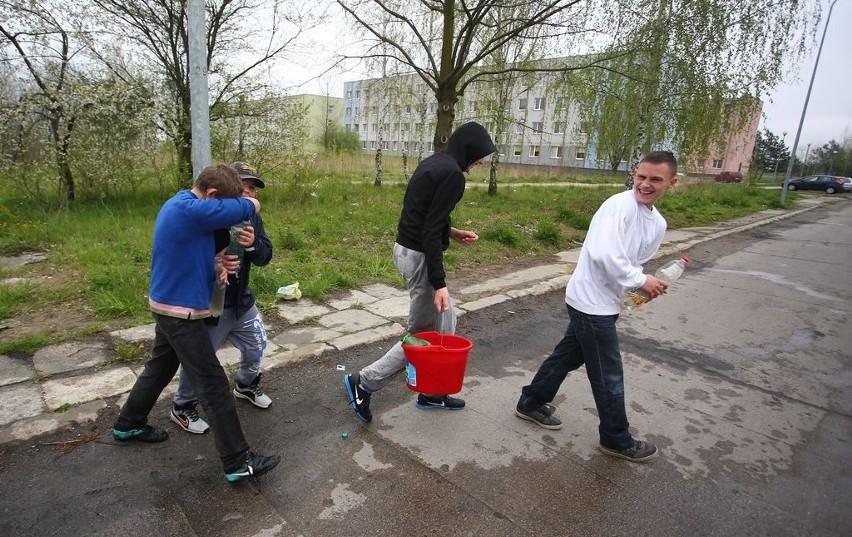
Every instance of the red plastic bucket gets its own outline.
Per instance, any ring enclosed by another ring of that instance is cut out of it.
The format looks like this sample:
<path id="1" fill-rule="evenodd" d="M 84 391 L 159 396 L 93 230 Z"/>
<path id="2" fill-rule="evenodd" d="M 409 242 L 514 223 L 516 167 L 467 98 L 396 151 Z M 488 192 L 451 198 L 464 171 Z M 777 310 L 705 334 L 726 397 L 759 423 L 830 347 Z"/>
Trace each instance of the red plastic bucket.
<path id="1" fill-rule="evenodd" d="M 406 373 L 406 384 L 410 390 L 421 393 L 441 395 L 455 394 L 461 391 L 469 352 L 473 345 L 469 340 L 459 336 L 430 331 L 413 334 L 417 338 L 431 342 L 430 346 L 402 345 L 407 360 Z"/>

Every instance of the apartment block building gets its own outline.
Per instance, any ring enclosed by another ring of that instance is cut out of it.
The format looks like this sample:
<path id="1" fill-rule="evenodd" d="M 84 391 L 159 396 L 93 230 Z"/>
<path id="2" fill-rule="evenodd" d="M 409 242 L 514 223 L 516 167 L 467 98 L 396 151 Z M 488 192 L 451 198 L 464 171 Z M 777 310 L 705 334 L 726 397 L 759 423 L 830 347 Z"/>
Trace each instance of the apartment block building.
<path id="1" fill-rule="evenodd" d="M 609 169 L 611 165 L 598 158 L 594 133 L 582 132 L 578 105 L 561 85 L 550 80 L 557 75 L 541 74 L 533 78 L 518 79 L 508 87 L 496 88 L 491 84 L 473 83 L 456 105 L 455 116 L 456 125 L 472 120 L 482 123 L 494 139 L 502 163 L 578 169 Z M 381 78 L 344 82 L 342 121 L 344 128 L 358 132 L 364 152 L 374 151 L 379 147 L 390 154 L 424 156 L 432 152 L 437 103 L 431 90 L 414 73 Z M 744 127 L 728 133 L 706 152 L 710 158 L 693 158 L 681 156 L 684 171 L 697 174 L 714 174 L 724 170 L 746 172 L 753 151 L 760 111 L 759 106 Z M 619 170 L 627 170 L 627 161 L 618 165 Z"/>

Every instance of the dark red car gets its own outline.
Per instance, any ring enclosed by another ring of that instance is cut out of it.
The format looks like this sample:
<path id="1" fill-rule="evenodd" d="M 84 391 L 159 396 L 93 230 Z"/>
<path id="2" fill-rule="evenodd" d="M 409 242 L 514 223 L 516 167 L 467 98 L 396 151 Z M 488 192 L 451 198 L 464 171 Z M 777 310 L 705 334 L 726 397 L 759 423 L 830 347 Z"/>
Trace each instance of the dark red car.
<path id="1" fill-rule="evenodd" d="M 716 182 L 723 182 L 728 183 L 732 182 L 735 183 L 739 183 L 742 181 L 743 177 L 742 173 L 740 172 L 723 171 L 715 176 L 714 178 Z"/>

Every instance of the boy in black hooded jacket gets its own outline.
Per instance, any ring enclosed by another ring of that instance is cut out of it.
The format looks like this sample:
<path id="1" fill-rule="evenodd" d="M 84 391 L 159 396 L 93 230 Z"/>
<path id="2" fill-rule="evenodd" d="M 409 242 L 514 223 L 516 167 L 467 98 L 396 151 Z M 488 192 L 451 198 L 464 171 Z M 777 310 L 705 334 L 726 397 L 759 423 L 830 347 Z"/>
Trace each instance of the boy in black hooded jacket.
<path id="1" fill-rule="evenodd" d="M 451 226 L 450 214 L 463 195 L 465 187 L 465 173 L 496 150 L 489 135 L 483 126 L 472 121 L 459 126 L 449 138 L 445 151 L 436 153 L 423 160 L 415 170 L 408 184 L 398 225 L 398 234 L 393 250 L 394 263 L 406 281 L 411 299 L 408 321 L 408 332 L 412 334 L 423 331 L 437 330 L 443 333 L 454 334 L 456 325 L 456 319 L 445 280 L 446 275 L 443 265 L 443 251 L 447 249 L 451 238 L 464 245 L 472 244 L 479 238 L 475 232 L 456 229 Z M 405 368 L 405 354 L 399 341 L 383 357 L 356 373 L 347 375 L 343 380 L 357 418 L 369 423 L 373 417 L 369 407 L 371 394 L 386 385 L 394 375 Z M 464 407 L 465 401 L 443 394 L 418 394 L 417 408 L 428 409 L 437 408 L 458 410 Z"/>

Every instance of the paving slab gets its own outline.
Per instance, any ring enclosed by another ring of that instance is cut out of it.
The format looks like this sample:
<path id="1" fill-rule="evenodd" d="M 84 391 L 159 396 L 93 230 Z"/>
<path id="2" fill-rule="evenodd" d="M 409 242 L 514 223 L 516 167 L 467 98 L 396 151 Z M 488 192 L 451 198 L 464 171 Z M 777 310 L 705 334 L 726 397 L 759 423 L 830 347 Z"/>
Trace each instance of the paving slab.
<path id="1" fill-rule="evenodd" d="M 366 310 L 386 318 L 402 318 L 408 316 L 410 308 L 410 298 L 408 294 L 405 295 L 383 299 L 364 306 Z"/>
<path id="2" fill-rule="evenodd" d="M 69 342 L 48 346 L 38 350 L 33 356 L 33 364 L 37 372 L 41 375 L 51 375 L 88 368 L 110 360 L 114 358 L 114 351 L 108 344 L 97 341 L 92 342 Z"/>
<path id="3" fill-rule="evenodd" d="M 0 256 L 0 266 L 12 269 L 20 268 L 28 264 L 41 262 L 48 259 L 48 254 L 42 253 L 26 253 L 16 256 Z"/>
<path id="4" fill-rule="evenodd" d="M 393 323 L 352 334 L 348 334 L 332 340 L 327 343 L 339 350 L 343 350 L 360 345 L 377 342 L 389 337 L 401 337 L 405 332 L 405 328 L 401 325 L 397 323 Z"/>
<path id="5" fill-rule="evenodd" d="M 67 427 L 73 424 L 91 423 L 97 420 L 99 412 L 108 406 L 104 401 L 98 400 L 71 408 L 63 413 L 48 413 L 20 420 L 4 428 L 0 428 L 0 445 L 13 442 L 25 441 L 31 438 Z"/>
<path id="6" fill-rule="evenodd" d="M 271 341 L 277 345 L 284 351 L 293 350 L 306 344 L 330 340 L 340 336 L 343 333 L 321 326 L 302 326 L 286 330 L 273 337 Z M 273 354 L 270 351 L 266 354 Z"/>
<path id="7" fill-rule="evenodd" d="M 15 359 L 5 355 L 0 355 L 0 386 L 4 386 L 21 382 L 31 379 L 36 375 L 35 368 L 29 363 L 23 360 Z"/>
<path id="8" fill-rule="evenodd" d="M 291 350 L 280 350 L 263 358 L 261 362 L 261 371 L 265 372 L 291 362 L 295 362 L 310 357 L 319 356 L 323 353 L 333 349 L 329 345 L 320 342 L 306 344 Z"/>
<path id="9" fill-rule="evenodd" d="M 349 333 L 379 326 L 389 322 L 385 318 L 363 310 L 354 309 L 337 312 L 322 316 L 318 320 L 319 324 L 329 329 L 343 333 Z"/>
<path id="10" fill-rule="evenodd" d="M 23 419 L 38 415 L 45 411 L 45 407 L 42 398 L 41 388 L 37 382 L 31 381 L 11 385 L 0 388 L 0 400 L 4 401 L 0 409 L 0 425 L 5 425 Z"/>
<path id="11" fill-rule="evenodd" d="M 374 297 L 379 300 L 398 297 L 399 296 L 408 296 L 407 290 L 403 290 L 384 284 L 373 284 L 365 287 L 361 290 L 367 294 Z"/>
<path id="12" fill-rule="evenodd" d="M 148 324 L 110 332 L 110 335 L 128 342 L 135 343 L 139 343 L 153 341 L 155 336 L 155 323 Z"/>
<path id="13" fill-rule="evenodd" d="M 136 381 L 136 376 L 130 368 L 122 367 L 85 375 L 45 381 L 42 385 L 45 403 L 49 409 L 53 410 L 67 404 L 76 404 L 90 401 L 100 398 L 108 397 L 128 392 Z"/>
<path id="14" fill-rule="evenodd" d="M 365 305 L 376 301 L 378 298 L 365 292 L 358 290 L 351 290 L 342 293 L 340 297 L 329 301 L 328 304 L 333 308 L 339 310 L 347 309 L 359 305 Z"/>
<path id="15" fill-rule="evenodd" d="M 509 295 L 497 294 L 482 298 L 478 300 L 470 301 L 459 305 L 458 307 L 467 311 L 471 312 L 486 308 L 502 302 L 504 302 L 510 299 Z"/>
<path id="16" fill-rule="evenodd" d="M 303 299 L 297 302 L 283 302 L 278 304 L 277 308 L 280 315 L 291 324 L 296 324 L 311 318 L 322 316 L 332 311 L 329 307 L 317 303 L 308 299 Z"/>
<path id="17" fill-rule="evenodd" d="M 526 285 L 532 282 L 548 279 L 567 273 L 567 266 L 559 264 L 555 264 L 533 267 L 515 272 L 466 287 L 460 290 L 461 295 L 472 295 L 489 292 L 502 291 L 509 288 Z"/>

